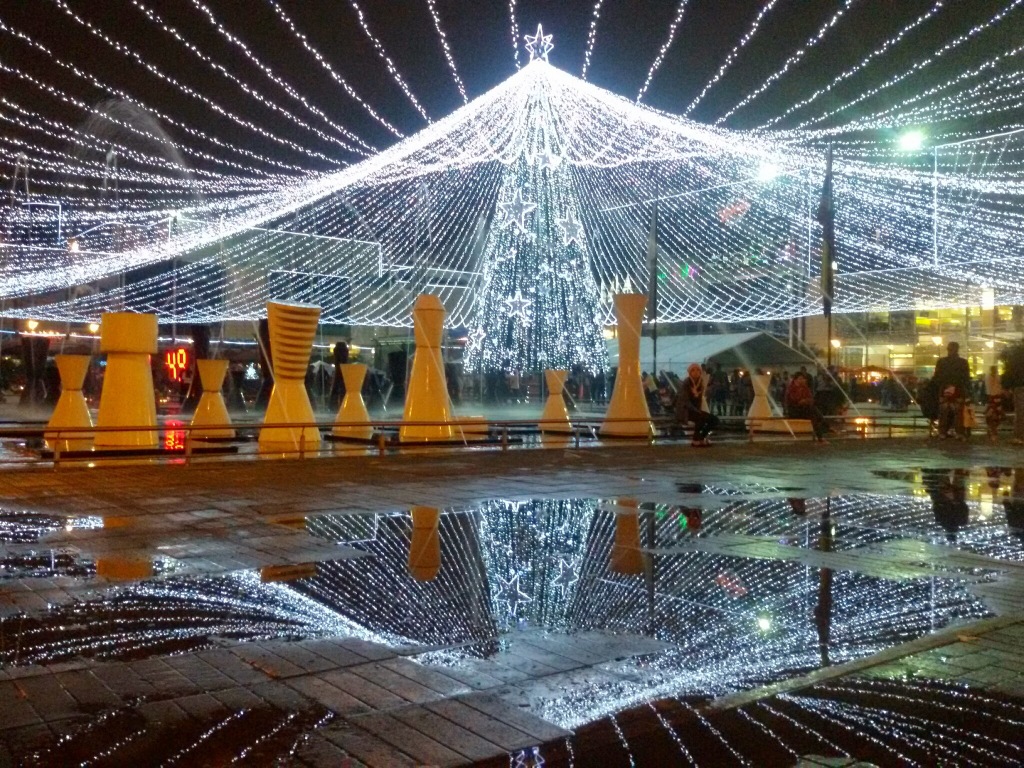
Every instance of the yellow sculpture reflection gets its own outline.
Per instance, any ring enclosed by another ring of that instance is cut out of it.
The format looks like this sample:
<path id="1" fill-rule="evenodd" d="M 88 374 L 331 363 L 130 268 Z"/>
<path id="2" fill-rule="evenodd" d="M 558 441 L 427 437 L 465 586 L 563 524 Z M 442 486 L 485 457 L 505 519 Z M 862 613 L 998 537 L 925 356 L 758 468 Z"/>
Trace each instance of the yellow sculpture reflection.
<path id="1" fill-rule="evenodd" d="M 611 552 L 610 561 L 610 567 L 613 572 L 624 575 L 638 575 L 643 573 L 644 567 L 641 547 L 639 523 L 638 502 L 632 499 L 623 499 L 618 502 L 618 508 L 615 512 L 615 520 L 614 541 Z"/>
<path id="2" fill-rule="evenodd" d="M 409 573 L 415 579 L 421 581 L 432 581 L 439 572 L 441 561 L 441 551 L 439 533 L 440 512 L 437 508 L 416 506 L 411 509 L 413 527 L 408 562 Z"/>

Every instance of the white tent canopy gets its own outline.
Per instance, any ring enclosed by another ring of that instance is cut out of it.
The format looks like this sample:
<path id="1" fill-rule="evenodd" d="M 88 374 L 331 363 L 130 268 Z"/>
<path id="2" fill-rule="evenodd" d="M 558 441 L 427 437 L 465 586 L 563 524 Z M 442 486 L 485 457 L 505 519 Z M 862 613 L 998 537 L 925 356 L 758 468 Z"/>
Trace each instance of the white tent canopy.
<path id="1" fill-rule="evenodd" d="M 772 366 L 794 367 L 814 364 L 813 358 L 795 350 L 769 334 L 762 332 L 734 333 L 698 335 L 666 336 L 658 338 L 657 368 L 683 374 L 690 363 L 719 362 L 726 368 L 765 368 L 770 370 Z M 649 371 L 654 367 L 654 346 L 652 337 L 642 337 L 640 347 L 641 369 Z M 618 366 L 619 347 L 617 338 L 607 341 L 609 357 L 609 364 L 613 367 Z"/>

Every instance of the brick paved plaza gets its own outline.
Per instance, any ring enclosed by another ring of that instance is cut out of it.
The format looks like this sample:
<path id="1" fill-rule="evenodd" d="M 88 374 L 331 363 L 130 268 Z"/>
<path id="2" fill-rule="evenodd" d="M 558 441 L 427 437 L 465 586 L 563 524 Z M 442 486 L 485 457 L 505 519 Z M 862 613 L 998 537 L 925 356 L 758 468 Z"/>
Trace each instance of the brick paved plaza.
<path id="1" fill-rule="evenodd" d="M 970 744 L 1011 763 L 1019 748 L 1002 730 L 1024 716 L 1024 551 L 1019 528 L 1019 450 L 899 438 L 835 443 L 773 442 L 719 446 L 709 451 L 641 444 L 566 450 L 427 450 L 385 457 L 353 455 L 307 460 L 197 461 L 191 466 L 145 465 L 5 471 L 0 477 L 3 532 L 0 764 L 218 764 L 371 765 L 621 765 L 757 763 L 838 765 L 893 762 L 928 755 L 957 764 Z M 420 583 L 406 573 L 412 507 L 440 508 L 441 566 L 436 579 Z M 978 706 L 978 723 L 950 718 L 933 740 L 923 736 L 930 711 Z M 884 696 L 908 706 L 903 730 L 881 725 L 892 715 Z M 620 521 L 631 516 L 640 524 L 633 540 Z"/>

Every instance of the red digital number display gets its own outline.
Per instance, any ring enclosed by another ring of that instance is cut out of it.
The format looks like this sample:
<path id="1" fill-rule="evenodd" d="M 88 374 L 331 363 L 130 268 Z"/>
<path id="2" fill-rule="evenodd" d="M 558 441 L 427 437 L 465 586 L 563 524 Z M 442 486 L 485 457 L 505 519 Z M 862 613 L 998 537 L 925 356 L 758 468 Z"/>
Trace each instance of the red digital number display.
<path id="1" fill-rule="evenodd" d="M 184 348 L 179 348 L 165 353 L 165 365 L 169 377 L 174 381 L 181 381 L 190 364 L 188 350 Z"/>

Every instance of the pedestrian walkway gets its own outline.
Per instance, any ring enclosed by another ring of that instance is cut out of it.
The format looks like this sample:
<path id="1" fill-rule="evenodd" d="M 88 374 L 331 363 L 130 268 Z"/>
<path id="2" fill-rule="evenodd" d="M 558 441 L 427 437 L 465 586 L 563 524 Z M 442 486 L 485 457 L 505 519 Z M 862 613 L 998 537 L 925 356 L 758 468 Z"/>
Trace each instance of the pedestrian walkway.
<path id="1" fill-rule="evenodd" d="M 1014 698 L 1024 693 L 1021 645 L 1024 640 L 1024 548 L 1009 527 L 1022 455 L 1014 447 L 902 440 L 854 441 L 832 446 L 747 444 L 705 450 L 631 443 L 587 449 L 455 453 L 425 450 L 393 457 L 351 456 L 334 459 L 8 471 L 0 473 L 0 704 L 0 764 L 220 764 L 235 759 L 257 765 L 284 758 L 305 765 L 451 765 L 567 764 L 646 765 L 676 745 L 647 732 L 687 739 L 689 718 L 704 717 L 741 753 L 751 738 L 742 729 L 833 688 L 921 680 Z M 416 582 L 405 571 L 412 540 L 408 512 L 412 506 L 438 507 L 441 514 L 441 570 L 435 582 Z M 809 761 L 832 742 L 845 744 L 851 760 L 867 741 L 802 742 L 779 723 L 775 739 Z M 623 544 L 622 515 L 639 520 L 636 543 Z M 621 547 L 638 549 L 637 571 L 622 571 Z"/>

